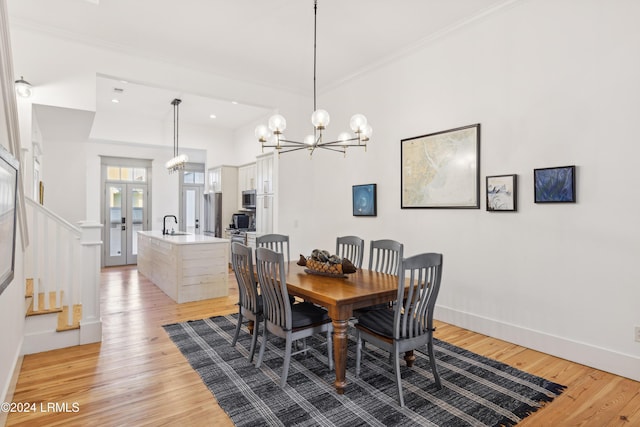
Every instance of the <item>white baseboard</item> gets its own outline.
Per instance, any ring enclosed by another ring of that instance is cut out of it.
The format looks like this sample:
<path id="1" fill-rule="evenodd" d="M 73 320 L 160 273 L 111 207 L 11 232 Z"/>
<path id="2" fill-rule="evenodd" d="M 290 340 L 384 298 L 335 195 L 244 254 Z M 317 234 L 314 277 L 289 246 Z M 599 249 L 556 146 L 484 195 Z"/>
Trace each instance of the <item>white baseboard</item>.
<path id="1" fill-rule="evenodd" d="M 2 395 L 0 399 L 0 402 L 12 402 L 15 390 L 21 369 L 23 357 L 20 353 L 21 344 L 17 348 L 17 352 L 12 372 L 13 372 L 11 379 L 6 386 L 2 391 Z M 8 416 L 8 412 L 4 411 L 0 411 L 0 426 L 6 425 L 7 420 Z"/>
<path id="2" fill-rule="evenodd" d="M 96 320 L 94 321 L 89 321 L 81 322 L 80 333 L 80 344 L 88 344 L 102 341 L 102 324 L 101 320 Z"/>
<path id="3" fill-rule="evenodd" d="M 437 305 L 435 312 L 436 318 L 441 321 L 486 335 L 520 345 L 558 357 L 638 381 L 640 381 L 640 357 L 622 353 L 561 337 L 479 316 L 450 308 Z"/>
<path id="4" fill-rule="evenodd" d="M 79 345 L 80 345 L 80 329 L 75 329 L 73 330 L 58 332 L 54 331 L 47 331 L 25 334 L 22 349 L 22 354 L 32 354 Z"/>

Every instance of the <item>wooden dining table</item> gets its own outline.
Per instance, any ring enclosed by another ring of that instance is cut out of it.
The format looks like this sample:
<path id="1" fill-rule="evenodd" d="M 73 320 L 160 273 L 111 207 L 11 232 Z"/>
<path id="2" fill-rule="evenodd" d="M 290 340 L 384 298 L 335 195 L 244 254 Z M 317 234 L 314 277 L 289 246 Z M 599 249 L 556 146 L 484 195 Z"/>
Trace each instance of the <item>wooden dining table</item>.
<path id="1" fill-rule="evenodd" d="M 343 394 L 347 385 L 346 378 L 347 344 L 348 321 L 353 317 L 353 311 L 356 309 L 392 301 L 397 298 L 398 280 L 397 276 L 386 274 L 360 268 L 356 273 L 348 274 L 344 278 L 324 276 L 305 272 L 306 267 L 297 265 L 295 261 L 288 263 L 285 273 L 288 293 L 326 308 L 333 324 L 334 332 L 333 336 L 335 375 L 335 387 L 338 394 Z M 413 351 L 404 356 L 408 366 L 412 365 L 414 360 Z"/>

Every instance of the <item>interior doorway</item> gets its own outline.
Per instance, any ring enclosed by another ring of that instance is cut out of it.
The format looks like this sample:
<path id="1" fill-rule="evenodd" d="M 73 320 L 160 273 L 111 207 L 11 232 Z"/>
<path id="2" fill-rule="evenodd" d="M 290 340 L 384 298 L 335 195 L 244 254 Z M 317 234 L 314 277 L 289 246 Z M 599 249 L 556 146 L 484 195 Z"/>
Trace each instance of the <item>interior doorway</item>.
<path id="1" fill-rule="evenodd" d="M 199 164 L 189 163 L 182 172 L 182 178 L 180 181 L 180 203 L 179 224 L 180 230 L 195 234 L 202 234 L 202 205 L 204 190 L 205 169 L 204 164 Z"/>
<path id="2" fill-rule="evenodd" d="M 111 266 L 137 264 L 137 231 L 149 230 L 150 206 L 150 195 L 148 177 L 149 171 L 144 160 L 140 161 L 133 159 L 115 159 L 120 161 L 121 165 L 103 164 L 103 174 L 105 178 L 103 182 L 104 191 L 102 215 L 103 231 L 103 266 Z M 115 160 L 111 158 L 109 163 Z"/>

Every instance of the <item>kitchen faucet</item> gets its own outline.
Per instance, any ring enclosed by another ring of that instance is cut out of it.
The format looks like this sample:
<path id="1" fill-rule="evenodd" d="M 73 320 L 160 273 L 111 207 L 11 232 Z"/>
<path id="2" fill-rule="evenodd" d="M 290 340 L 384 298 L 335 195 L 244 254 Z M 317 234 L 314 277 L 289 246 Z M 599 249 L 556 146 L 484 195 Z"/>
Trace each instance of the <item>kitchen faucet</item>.
<path id="1" fill-rule="evenodd" d="M 168 229 L 166 227 L 166 219 L 169 218 L 173 218 L 175 222 L 176 226 L 178 224 L 177 217 L 174 215 L 165 215 L 163 218 L 163 229 L 162 234 L 165 235 L 170 234 Z"/>

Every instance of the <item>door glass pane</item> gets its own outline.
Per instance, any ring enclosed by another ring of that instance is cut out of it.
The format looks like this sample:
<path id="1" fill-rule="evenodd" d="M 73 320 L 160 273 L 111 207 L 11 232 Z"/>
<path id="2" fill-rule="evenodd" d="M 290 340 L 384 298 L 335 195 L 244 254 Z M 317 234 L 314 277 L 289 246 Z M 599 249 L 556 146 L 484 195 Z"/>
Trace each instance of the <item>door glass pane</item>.
<path id="1" fill-rule="evenodd" d="M 194 180 L 196 184 L 204 184 L 204 172 L 195 172 L 194 175 Z"/>
<path id="2" fill-rule="evenodd" d="M 184 181 L 182 181 L 186 184 L 193 184 L 194 182 L 194 172 L 186 171 L 184 173 Z"/>
<path id="3" fill-rule="evenodd" d="M 121 225 L 122 213 L 122 188 L 120 187 L 111 186 L 108 191 L 110 223 L 109 224 L 109 240 L 110 256 L 118 256 L 122 254 L 123 246 Z"/>
<path id="4" fill-rule="evenodd" d="M 120 167 L 112 166 L 108 166 L 107 169 L 107 179 L 110 180 L 120 180 Z"/>
<path id="5" fill-rule="evenodd" d="M 131 167 L 122 167 L 121 170 L 121 180 L 124 181 L 132 181 L 133 172 Z"/>
<path id="6" fill-rule="evenodd" d="M 144 189 L 140 188 L 132 188 L 131 191 L 132 220 L 131 225 L 131 241 L 132 255 L 137 255 L 137 231 L 143 231 L 144 221 L 143 213 L 144 205 Z"/>
<path id="7" fill-rule="evenodd" d="M 139 182 L 145 182 L 146 180 L 146 169 L 144 168 L 134 168 L 133 171 L 133 180 Z"/>
<path id="8" fill-rule="evenodd" d="M 196 197 L 196 191 L 189 189 L 185 191 L 185 219 L 186 231 L 191 233 L 195 233 Z"/>

